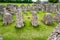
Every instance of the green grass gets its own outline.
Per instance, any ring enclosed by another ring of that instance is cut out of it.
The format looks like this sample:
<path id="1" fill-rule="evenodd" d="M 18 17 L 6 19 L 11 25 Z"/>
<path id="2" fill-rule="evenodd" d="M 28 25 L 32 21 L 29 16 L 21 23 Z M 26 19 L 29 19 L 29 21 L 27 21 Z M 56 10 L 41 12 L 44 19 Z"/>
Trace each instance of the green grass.
<path id="1" fill-rule="evenodd" d="M 38 16 L 39 26 L 35 27 L 32 26 L 30 22 L 31 20 L 31 16 L 32 16 L 31 12 L 27 12 L 27 14 L 23 12 L 24 17 L 25 25 L 24 27 L 19 29 L 15 28 L 16 22 L 16 15 L 13 15 L 14 22 L 11 24 L 4 26 L 3 25 L 3 21 L 0 20 L 0 33 L 2 34 L 3 40 L 47 40 L 48 37 L 54 28 L 56 27 L 57 23 L 54 22 L 53 24 L 49 26 L 44 24 L 45 23 L 41 22 L 42 18 L 44 15 L 45 14 L 47 13 L 45 12 L 41 12 L 41 11 L 37 13 Z M 27 16 L 30 16 L 30 18 L 29 20 Z M 0 14 L 0 18 L 3 18 L 1 16 Z M 53 12 L 52 15 L 54 15 Z M 5 3 L 5 5 L 6 5 L 6 4 Z M 20 5 L 20 4 L 19 3 L 19 5 Z"/>

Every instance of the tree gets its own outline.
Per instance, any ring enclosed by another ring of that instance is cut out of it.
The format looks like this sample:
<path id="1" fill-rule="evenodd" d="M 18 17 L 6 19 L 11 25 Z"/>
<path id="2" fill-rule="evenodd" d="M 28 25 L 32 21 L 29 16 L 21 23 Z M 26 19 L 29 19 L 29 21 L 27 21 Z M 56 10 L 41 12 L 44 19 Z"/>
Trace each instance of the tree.
<path id="1" fill-rule="evenodd" d="M 32 3 L 32 0 L 0 0 L 0 2 L 9 2 L 16 3 L 14 2 L 19 3 Z"/>
<path id="2" fill-rule="evenodd" d="M 49 2 L 56 3 L 59 1 L 57 0 L 48 0 Z"/>
<path id="3" fill-rule="evenodd" d="M 40 0 L 37 0 L 38 3 Z"/>

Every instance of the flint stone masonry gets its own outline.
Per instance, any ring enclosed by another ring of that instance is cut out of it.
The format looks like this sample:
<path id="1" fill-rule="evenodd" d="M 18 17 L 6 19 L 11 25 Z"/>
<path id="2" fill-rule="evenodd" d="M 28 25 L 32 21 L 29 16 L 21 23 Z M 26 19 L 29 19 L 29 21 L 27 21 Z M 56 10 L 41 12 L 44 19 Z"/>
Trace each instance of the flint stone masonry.
<path id="1" fill-rule="evenodd" d="M 5 9 L 2 9 L 6 7 L 5 6 L 1 4 L 0 5 L 0 14 L 4 15 L 3 14 L 3 10 Z"/>
<path id="2" fill-rule="evenodd" d="M 23 3 L 20 7 L 23 12 L 25 9 L 25 5 Z"/>
<path id="3" fill-rule="evenodd" d="M 3 24 L 6 25 L 7 25 L 13 22 L 13 19 L 11 14 L 6 11 L 6 8 L 4 8 L 4 12 L 3 19 Z"/>
<path id="4" fill-rule="evenodd" d="M 60 11 L 60 4 L 57 4 L 57 11 Z"/>
<path id="5" fill-rule="evenodd" d="M 24 26 L 24 22 L 23 24 L 24 20 L 23 22 L 23 17 L 21 8 L 19 8 L 17 9 L 16 18 L 16 28 L 20 28 Z"/>
<path id="6" fill-rule="evenodd" d="M 60 12 L 58 11 L 57 10 L 56 15 L 54 18 L 55 21 L 59 23 L 60 21 Z"/>
<path id="7" fill-rule="evenodd" d="M 60 23 L 59 23 L 50 35 L 47 40 L 60 40 Z"/>
<path id="8" fill-rule="evenodd" d="M 31 11 L 32 13 L 32 17 L 31 24 L 34 26 L 38 26 L 39 25 L 38 22 L 38 18 L 36 12 L 37 11 Z"/>
<path id="9" fill-rule="evenodd" d="M 52 24 L 53 22 L 53 18 L 51 14 L 52 13 L 46 13 L 43 17 L 42 21 L 46 24 Z"/>
<path id="10" fill-rule="evenodd" d="M 30 5 L 29 3 L 27 6 L 27 11 L 29 11 L 31 6 Z"/>
<path id="11" fill-rule="evenodd" d="M 46 11 L 46 7 L 45 4 L 41 4 L 40 7 L 41 5 L 41 11 Z"/>
<path id="12" fill-rule="evenodd" d="M 14 4 L 8 4 L 7 7 L 9 13 L 12 14 L 16 13 L 17 8 L 18 6 Z"/>

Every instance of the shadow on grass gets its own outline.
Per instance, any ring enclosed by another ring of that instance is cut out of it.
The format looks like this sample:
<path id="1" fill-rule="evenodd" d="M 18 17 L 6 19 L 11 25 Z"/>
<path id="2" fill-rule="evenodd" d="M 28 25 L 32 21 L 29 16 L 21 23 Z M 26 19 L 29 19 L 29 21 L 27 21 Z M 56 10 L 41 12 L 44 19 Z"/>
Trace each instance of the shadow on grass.
<path id="1" fill-rule="evenodd" d="M 46 24 L 41 20 L 42 23 L 47 26 L 53 26 L 54 27 L 55 26 L 55 22 L 54 22 L 51 24 Z"/>
<path id="2" fill-rule="evenodd" d="M 31 24 L 31 21 L 30 24 L 33 28 L 35 30 L 40 30 L 40 25 L 34 26 Z"/>

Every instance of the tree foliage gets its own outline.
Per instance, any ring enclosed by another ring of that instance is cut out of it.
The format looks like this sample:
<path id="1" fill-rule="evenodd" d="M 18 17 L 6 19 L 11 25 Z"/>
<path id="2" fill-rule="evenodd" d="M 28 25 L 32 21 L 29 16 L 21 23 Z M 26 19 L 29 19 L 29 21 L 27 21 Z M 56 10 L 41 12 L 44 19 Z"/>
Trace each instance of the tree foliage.
<path id="1" fill-rule="evenodd" d="M 57 0 L 48 0 L 49 2 L 56 3 L 59 1 Z"/>
<path id="2" fill-rule="evenodd" d="M 32 3 L 32 0 L 0 0 L 0 2 L 11 2 L 16 3 L 14 2 L 19 3 Z"/>

